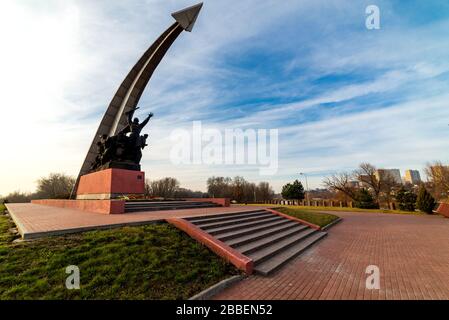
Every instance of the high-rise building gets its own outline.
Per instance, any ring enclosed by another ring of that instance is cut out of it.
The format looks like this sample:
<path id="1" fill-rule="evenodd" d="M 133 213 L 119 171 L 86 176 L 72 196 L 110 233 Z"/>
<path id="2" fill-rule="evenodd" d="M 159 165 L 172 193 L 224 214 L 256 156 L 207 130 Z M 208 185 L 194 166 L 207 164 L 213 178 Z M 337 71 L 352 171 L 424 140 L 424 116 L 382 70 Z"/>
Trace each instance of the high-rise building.
<path id="1" fill-rule="evenodd" d="M 360 182 L 359 180 L 359 187 L 364 188 L 369 188 L 370 186 L 370 179 L 369 175 L 360 175 L 359 178 Z"/>
<path id="2" fill-rule="evenodd" d="M 387 176 L 390 176 L 392 179 L 393 177 L 394 182 L 398 184 L 402 184 L 402 180 L 401 176 L 400 171 L 399 169 L 378 169 L 376 172 L 376 178 L 379 180 L 386 179 Z"/>
<path id="3" fill-rule="evenodd" d="M 416 185 L 422 182 L 421 181 L 420 172 L 417 170 L 406 170 L 405 173 L 405 182 L 408 183 L 415 185 Z"/>

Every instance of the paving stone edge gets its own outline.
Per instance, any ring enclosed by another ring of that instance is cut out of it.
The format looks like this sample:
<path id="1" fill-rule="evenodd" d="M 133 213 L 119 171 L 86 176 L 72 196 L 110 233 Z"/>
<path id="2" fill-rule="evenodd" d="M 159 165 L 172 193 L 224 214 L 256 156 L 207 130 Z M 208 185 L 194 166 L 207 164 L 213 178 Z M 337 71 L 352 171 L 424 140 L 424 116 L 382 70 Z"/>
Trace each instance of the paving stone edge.
<path id="1" fill-rule="evenodd" d="M 322 231 L 325 231 L 329 229 L 339 223 L 344 219 L 340 217 L 336 220 L 335 220 L 327 225 L 321 228 Z"/>
<path id="2" fill-rule="evenodd" d="M 235 275 L 220 282 L 206 289 L 190 298 L 188 299 L 191 300 L 208 300 L 222 291 L 233 284 L 242 280 L 247 277 L 244 275 Z"/>

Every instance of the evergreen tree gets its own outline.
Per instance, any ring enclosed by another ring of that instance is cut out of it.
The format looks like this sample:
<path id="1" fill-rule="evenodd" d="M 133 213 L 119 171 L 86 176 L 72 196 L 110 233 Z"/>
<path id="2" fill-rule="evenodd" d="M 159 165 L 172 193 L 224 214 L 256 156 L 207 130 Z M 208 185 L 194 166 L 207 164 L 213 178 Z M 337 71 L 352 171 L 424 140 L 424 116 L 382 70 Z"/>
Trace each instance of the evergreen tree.
<path id="1" fill-rule="evenodd" d="M 365 209 L 378 209 L 379 207 L 377 203 L 375 202 L 374 198 L 371 194 L 367 189 L 364 188 L 359 190 L 356 194 L 355 199 L 355 207 Z"/>
<path id="2" fill-rule="evenodd" d="M 432 196 L 427 190 L 423 184 L 420 187 L 417 199 L 417 206 L 419 210 L 428 214 L 433 214 L 433 211 L 436 205 L 436 201 L 435 200 Z"/>
<path id="3" fill-rule="evenodd" d="M 396 197 L 396 201 L 398 202 L 399 208 L 400 210 L 407 211 L 415 211 L 416 205 L 417 196 L 412 192 L 407 190 L 403 187 L 397 192 Z"/>
<path id="4" fill-rule="evenodd" d="M 283 186 L 282 191 L 282 195 L 284 199 L 291 200 L 297 200 L 302 201 L 305 197 L 305 195 L 304 188 L 301 182 L 297 180 L 296 179 L 293 183 L 289 183 Z"/>

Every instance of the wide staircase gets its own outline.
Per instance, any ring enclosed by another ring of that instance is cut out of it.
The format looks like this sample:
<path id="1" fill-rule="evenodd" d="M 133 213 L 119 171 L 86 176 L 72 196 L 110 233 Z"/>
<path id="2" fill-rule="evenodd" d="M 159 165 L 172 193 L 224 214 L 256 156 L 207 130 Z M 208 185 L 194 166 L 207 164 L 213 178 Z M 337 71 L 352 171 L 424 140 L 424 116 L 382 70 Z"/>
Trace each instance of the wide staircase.
<path id="1" fill-rule="evenodd" d="M 221 206 L 212 202 L 190 201 L 184 201 L 127 201 L 125 204 L 125 213 L 148 211 L 173 210 L 205 208 L 221 207 Z"/>
<path id="2" fill-rule="evenodd" d="M 254 271 L 263 275 L 267 275 L 273 272 L 298 255 L 319 240 L 328 234 L 312 228 L 297 221 L 286 218 L 265 210 L 255 210 L 245 212 L 186 218 L 185 219 L 199 228 L 253 260 L 254 264 Z"/>

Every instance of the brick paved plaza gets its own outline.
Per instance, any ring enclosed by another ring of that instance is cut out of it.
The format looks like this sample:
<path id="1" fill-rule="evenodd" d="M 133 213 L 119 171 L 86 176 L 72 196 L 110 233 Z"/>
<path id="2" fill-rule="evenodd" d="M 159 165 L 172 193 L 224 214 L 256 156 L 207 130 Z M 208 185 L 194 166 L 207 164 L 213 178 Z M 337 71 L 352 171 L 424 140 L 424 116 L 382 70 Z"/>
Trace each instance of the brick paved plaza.
<path id="1" fill-rule="evenodd" d="M 147 224 L 153 222 L 161 222 L 168 218 L 174 218 L 221 214 L 226 213 L 255 210 L 257 207 L 244 207 L 240 206 L 234 207 L 201 208 L 178 210 L 170 210 L 146 212 L 138 212 L 123 214 L 111 215 L 89 212 L 73 209 L 61 208 L 34 204 L 28 203 L 23 204 L 7 204 L 7 208 L 18 226 L 21 233 L 26 238 L 36 238 L 54 235 L 61 235 L 69 233 L 80 232 L 104 228 Z"/>
<path id="2" fill-rule="evenodd" d="M 369 300 L 392 299 L 449 299 L 449 220 L 438 216 L 421 216 L 363 213 L 337 213 L 345 220 L 329 230 L 328 238 L 318 243 L 274 274 L 269 277 L 252 276 L 236 284 L 217 295 L 215 299 L 365 299 Z M 365 290 L 365 282 L 368 275 L 364 273 L 368 265 L 377 265 L 380 269 L 380 290 Z"/>
<path id="3" fill-rule="evenodd" d="M 253 275 L 218 294 L 214 299 L 389 299 L 449 299 L 449 219 L 437 216 L 366 213 L 332 212 L 342 217 L 343 221 L 329 230 L 327 238 L 319 242 L 276 272 L 268 277 Z M 252 210 L 258 207 L 244 207 L 216 208 L 147 212 L 143 212 L 120 215 L 107 215 L 29 204 L 10 204 L 11 213 L 19 221 L 23 232 L 31 236 L 42 236 L 95 229 L 110 226 L 143 224 L 171 217 L 178 217 L 212 215 L 236 211 Z M 380 290 L 369 290 L 364 287 L 368 276 L 365 272 L 368 265 L 377 265 L 380 270 Z"/>

